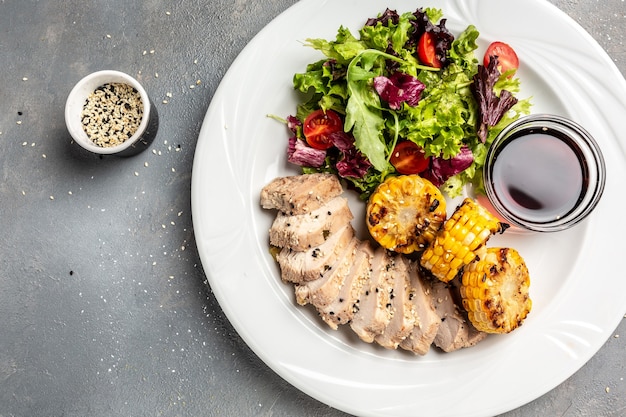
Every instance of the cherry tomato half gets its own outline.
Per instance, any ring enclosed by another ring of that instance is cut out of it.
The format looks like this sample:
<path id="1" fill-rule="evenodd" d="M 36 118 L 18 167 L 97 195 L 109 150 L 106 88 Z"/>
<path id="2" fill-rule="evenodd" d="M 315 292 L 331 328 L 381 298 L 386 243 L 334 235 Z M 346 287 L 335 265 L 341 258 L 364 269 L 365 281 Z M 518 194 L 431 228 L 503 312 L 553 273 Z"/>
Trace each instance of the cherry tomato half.
<path id="1" fill-rule="evenodd" d="M 484 56 L 483 63 L 485 67 L 488 66 L 491 56 L 498 56 L 498 70 L 502 73 L 512 69 L 519 69 L 519 60 L 517 54 L 511 46 L 502 42 L 496 41 L 489 45 Z"/>
<path id="2" fill-rule="evenodd" d="M 418 145 L 411 141 L 407 140 L 398 143 L 395 147 L 391 156 L 390 161 L 391 163 L 400 174 L 405 174 L 405 175 L 421 173 L 427 169 L 429 165 L 429 158 L 425 156 L 424 150 Z"/>
<path id="3" fill-rule="evenodd" d="M 335 132 L 342 131 L 343 129 L 343 122 L 337 113 L 331 110 L 326 110 L 326 112 L 320 109 L 314 111 L 307 116 L 303 126 L 303 133 L 308 144 L 313 148 L 323 150 L 327 149 L 333 146 L 332 140 L 330 140 L 329 135 Z"/>
<path id="4" fill-rule="evenodd" d="M 441 68 L 442 65 L 440 60 L 437 58 L 435 46 L 431 32 L 424 32 L 420 38 L 418 42 L 418 57 L 421 62 L 426 65 L 436 68 Z"/>

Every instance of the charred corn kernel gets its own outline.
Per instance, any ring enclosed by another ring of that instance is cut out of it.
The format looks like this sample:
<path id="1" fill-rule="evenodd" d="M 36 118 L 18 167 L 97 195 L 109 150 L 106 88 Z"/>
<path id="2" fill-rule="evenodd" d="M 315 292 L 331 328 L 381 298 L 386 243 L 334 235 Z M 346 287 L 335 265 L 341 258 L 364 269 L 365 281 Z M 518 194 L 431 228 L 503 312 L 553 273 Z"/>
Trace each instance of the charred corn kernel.
<path id="1" fill-rule="evenodd" d="M 466 267 L 463 274 L 460 287 L 461 300 L 470 321 L 478 330 L 490 333 L 508 333 L 520 326 L 532 308 L 532 302 L 529 296 L 530 277 L 527 267 L 523 259 L 515 249 L 509 248 L 481 248 L 478 252 L 476 261 Z"/>
<path id="2" fill-rule="evenodd" d="M 466 198 L 445 223 L 435 238 L 422 254 L 420 263 L 423 267 L 429 270 L 437 278 L 445 282 L 449 281 L 459 274 L 463 267 L 473 261 L 476 257 L 475 251 L 486 243 L 491 235 L 497 233 L 501 233 L 509 226 L 502 223 L 485 208 L 472 199 Z"/>
<path id="3" fill-rule="evenodd" d="M 372 237 L 382 246 L 387 249 L 406 254 L 421 250 L 432 241 L 446 218 L 446 203 L 442 194 L 431 182 L 416 175 L 403 175 L 405 176 L 390 177 L 378 186 L 376 190 L 371 195 L 367 204 L 366 221 L 368 229 Z"/>

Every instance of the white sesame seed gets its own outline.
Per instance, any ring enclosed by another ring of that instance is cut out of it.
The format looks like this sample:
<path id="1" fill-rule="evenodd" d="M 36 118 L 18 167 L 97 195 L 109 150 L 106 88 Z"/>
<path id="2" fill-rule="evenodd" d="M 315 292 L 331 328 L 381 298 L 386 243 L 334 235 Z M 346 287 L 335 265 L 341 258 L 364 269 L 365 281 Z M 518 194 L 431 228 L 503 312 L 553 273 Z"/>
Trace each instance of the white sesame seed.
<path id="1" fill-rule="evenodd" d="M 28 81 L 28 78 L 27 77 L 23 77 L 22 80 L 23 81 Z"/>
<path id="2" fill-rule="evenodd" d="M 22 123 L 21 119 L 20 121 L 19 119 L 16 123 L 17 125 L 21 125 Z"/>
<path id="3" fill-rule="evenodd" d="M 22 142 L 22 146 L 26 146 L 28 143 L 26 142 Z"/>
<path id="4" fill-rule="evenodd" d="M 48 198 L 50 198 L 50 200 L 54 200 L 54 196 L 52 195 Z"/>
<path id="5" fill-rule="evenodd" d="M 162 101 L 163 104 L 168 104 L 168 100 L 165 99 L 163 100 Z"/>
<path id="6" fill-rule="evenodd" d="M 148 167 L 149 166 L 148 162 L 144 162 L 144 167 Z"/>
<path id="7" fill-rule="evenodd" d="M 153 50 L 152 48 L 150 51 L 150 54 L 154 54 L 155 52 L 154 48 Z"/>
<path id="8" fill-rule="evenodd" d="M 145 49 L 142 53 L 142 55 L 146 55 L 147 53 L 147 52 Z"/>
<path id="9" fill-rule="evenodd" d="M 158 78 L 159 76 L 159 74 L 155 72 L 155 78 Z"/>
<path id="10" fill-rule="evenodd" d="M 43 159 L 47 158 L 46 154 L 42 154 L 42 158 L 45 158 Z"/>
<path id="11" fill-rule="evenodd" d="M 167 92 L 166 95 L 169 99 L 170 98 L 173 96 L 171 92 Z"/>
<path id="12" fill-rule="evenodd" d="M 108 34 L 105 36 L 110 39 L 112 37 L 110 36 L 112 35 Z"/>
<path id="13" fill-rule="evenodd" d="M 135 176 L 139 176 L 139 174 L 136 170 L 134 173 Z"/>

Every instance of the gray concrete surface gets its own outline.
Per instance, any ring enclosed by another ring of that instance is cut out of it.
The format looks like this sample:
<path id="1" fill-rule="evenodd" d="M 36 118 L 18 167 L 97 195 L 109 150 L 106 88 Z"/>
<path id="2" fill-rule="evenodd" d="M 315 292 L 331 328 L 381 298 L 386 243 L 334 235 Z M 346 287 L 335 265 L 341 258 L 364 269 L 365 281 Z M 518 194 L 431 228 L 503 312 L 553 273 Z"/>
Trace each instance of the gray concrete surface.
<path id="1" fill-rule="evenodd" d="M 233 330 L 207 285 L 194 240 L 190 204 L 191 169 L 198 132 L 213 94 L 235 57 L 255 34 L 296 0 L 158 1 L 0 0 L 0 327 L 0 417 L 23 416 L 345 416 L 292 387 L 260 361 Z M 155 101 L 161 120 L 158 136 L 148 151 L 132 158 L 101 158 L 82 151 L 70 143 L 63 117 L 65 97 L 75 82 L 88 72 L 112 67 L 138 77 Z M 626 416 L 626 325 L 623 319 L 614 334 L 591 360 L 563 384 L 529 404 L 505 414 L 509 417 L 548 416 Z M 623 0 L 551 0 L 584 27 L 612 57 L 622 73 L 626 73 L 626 6 Z"/>

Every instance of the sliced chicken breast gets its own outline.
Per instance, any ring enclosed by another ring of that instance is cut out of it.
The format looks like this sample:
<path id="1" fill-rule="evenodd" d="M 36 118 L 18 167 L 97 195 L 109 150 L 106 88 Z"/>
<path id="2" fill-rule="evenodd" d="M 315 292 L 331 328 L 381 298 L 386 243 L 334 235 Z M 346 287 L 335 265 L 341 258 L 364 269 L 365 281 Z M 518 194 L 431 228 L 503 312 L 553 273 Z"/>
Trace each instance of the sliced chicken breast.
<path id="1" fill-rule="evenodd" d="M 360 339 L 368 343 L 372 343 L 377 335 L 381 334 L 385 329 L 391 319 L 391 308 L 390 295 L 393 284 L 389 270 L 391 267 L 392 259 L 383 247 L 379 247 L 372 253 L 372 268 L 369 282 L 365 284 L 360 294 L 358 303 L 355 306 L 355 313 L 350 326 Z"/>
<path id="2" fill-rule="evenodd" d="M 300 284 L 321 278 L 337 261 L 344 250 L 354 236 L 354 228 L 348 224 L 328 237 L 326 241 L 320 245 L 309 249 L 305 251 L 295 251 L 288 248 L 284 248 L 277 254 L 276 259 L 280 267 L 281 273 L 281 279 L 286 282 L 290 282 Z"/>
<path id="3" fill-rule="evenodd" d="M 335 263 L 325 272 L 321 278 L 301 284 L 295 285 L 296 302 L 301 305 L 311 304 L 318 309 L 326 307 L 337 298 L 346 278 L 348 275 L 356 257 L 358 242 L 357 238 L 353 238 L 344 249 L 337 259 Z"/>
<path id="4" fill-rule="evenodd" d="M 429 350 L 438 332 L 441 320 L 435 309 L 432 297 L 430 295 L 430 288 L 428 283 L 424 283 L 424 279 L 420 273 L 418 264 L 412 261 L 409 266 L 410 288 L 409 298 L 413 304 L 413 308 L 417 318 L 413 328 L 408 336 L 401 342 L 400 347 L 420 355 L 425 355 Z"/>
<path id="5" fill-rule="evenodd" d="M 342 194 L 343 190 L 340 182 L 336 175 L 323 173 L 316 173 L 312 174 L 299 175 L 276 178 L 264 187 L 261 191 L 260 201 L 261 205 L 264 209 L 276 209 L 284 213 L 291 215 L 302 214 L 310 212 L 320 207 L 336 197 Z"/>
<path id="6" fill-rule="evenodd" d="M 322 244 L 327 238 L 352 220 L 353 216 L 348 204 L 348 200 L 344 197 L 339 196 L 334 198 L 319 208 L 307 213 L 296 215 L 290 215 L 279 212 L 272 225 L 269 232 L 270 244 L 282 248 L 288 248 L 298 251 L 302 251 Z"/>
<path id="7" fill-rule="evenodd" d="M 392 281 L 392 285 L 390 293 L 390 300 L 392 316 L 389 322 L 382 333 L 375 337 L 375 341 L 382 346 L 388 349 L 396 349 L 401 342 L 407 337 L 413 328 L 416 320 L 415 310 L 409 296 L 411 292 L 408 264 L 406 260 L 398 254 L 393 256 L 391 266 L 388 272 Z"/>
<path id="8" fill-rule="evenodd" d="M 455 300 L 451 285 L 435 279 L 430 281 L 431 293 L 435 308 L 441 320 L 437 335 L 433 341 L 434 345 L 438 347 L 445 352 L 451 352 L 463 348 L 473 346 L 477 343 L 485 338 L 487 334 L 476 330 L 463 315 Z"/>
<path id="9" fill-rule="evenodd" d="M 323 321 L 327 323 L 332 328 L 336 330 L 340 325 L 349 323 L 352 319 L 354 315 L 355 306 L 358 302 L 361 291 L 365 283 L 369 282 L 370 277 L 371 255 L 372 251 L 369 246 L 369 242 L 365 241 L 359 243 L 352 266 L 337 297 L 329 304 L 322 308 L 318 308 L 318 312 Z"/>

